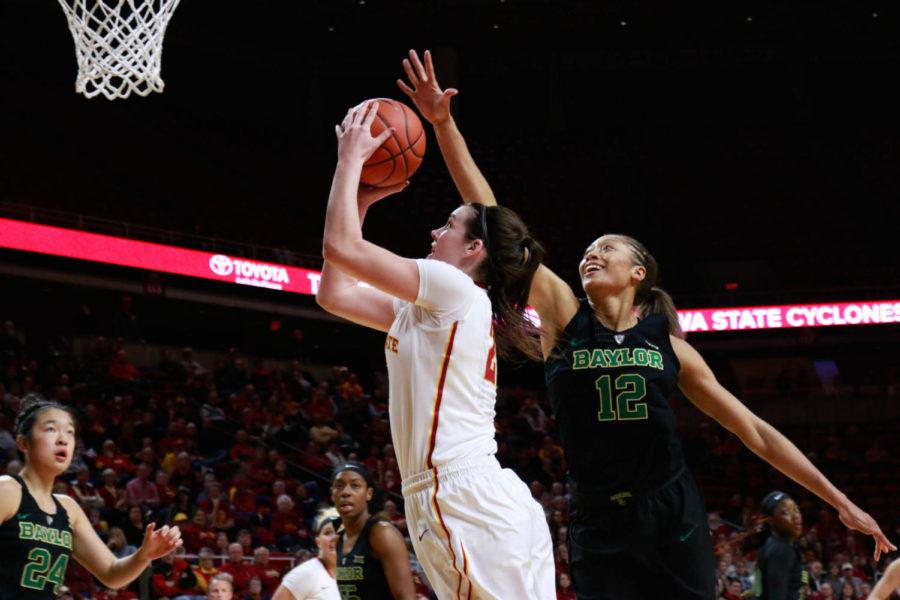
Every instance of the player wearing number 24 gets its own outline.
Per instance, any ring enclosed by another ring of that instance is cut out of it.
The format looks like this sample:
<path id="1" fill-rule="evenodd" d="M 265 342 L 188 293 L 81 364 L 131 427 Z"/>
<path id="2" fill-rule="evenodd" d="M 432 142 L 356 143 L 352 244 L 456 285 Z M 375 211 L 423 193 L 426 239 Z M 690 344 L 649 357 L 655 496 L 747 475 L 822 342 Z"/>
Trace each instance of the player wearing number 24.
<path id="1" fill-rule="evenodd" d="M 641 242 L 625 235 L 607 234 L 596 239 L 586 247 L 577 270 L 585 298 L 579 299 L 569 285 L 543 265 L 537 270 L 527 299 L 541 318 L 541 341 L 549 392 L 568 463 L 575 507 L 569 530 L 570 574 L 579 599 L 632 599 L 653 597 L 704 598 L 714 597 L 714 562 L 702 496 L 685 465 L 668 398 L 679 388 L 695 405 L 740 438 L 746 447 L 835 508 L 846 526 L 875 537 L 874 556 L 897 548 L 885 538 L 874 519 L 849 500 L 784 436 L 751 412 L 719 383 L 700 355 L 684 340 L 670 296 L 656 286 L 657 263 Z M 449 111 L 449 90 L 441 90 L 431 69 L 428 84 L 407 92 L 432 126 L 455 184 L 465 198 L 489 207 L 496 205 L 495 194 L 473 160 Z M 418 56 L 411 51 L 407 67 L 411 77 L 422 72 Z"/>
<path id="2" fill-rule="evenodd" d="M 157 530 L 152 523 L 147 527 L 141 547 L 132 555 L 117 559 L 100 539 L 80 506 L 69 496 L 51 493 L 55 479 L 69 468 L 74 454 L 76 426 L 72 410 L 64 405 L 35 396 L 28 396 L 23 401 L 15 425 L 16 439 L 19 451 L 25 458 L 22 473 L 0 477 L 0 557 L 0 599 L 52 599 L 57 596 L 64 580 L 68 559 L 72 556 L 106 586 L 113 589 L 124 587 L 139 576 L 153 560 L 169 553 L 182 543 L 179 528 L 165 526 Z"/>

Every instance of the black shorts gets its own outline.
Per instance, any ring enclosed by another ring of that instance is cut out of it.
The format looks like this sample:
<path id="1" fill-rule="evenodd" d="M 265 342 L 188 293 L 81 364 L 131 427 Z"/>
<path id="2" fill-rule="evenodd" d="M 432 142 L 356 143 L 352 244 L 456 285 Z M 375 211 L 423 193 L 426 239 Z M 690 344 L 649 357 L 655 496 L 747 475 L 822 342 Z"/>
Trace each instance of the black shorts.
<path id="1" fill-rule="evenodd" d="M 658 490 L 642 495 L 619 494 L 613 502 L 610 497 L 592 498 L 576 494 L 574 511 L 568 529 L 569 566 L 572 583 L 579 600 L 644 600 L 655 598 L 678 600 L 712 600 L 716 595 L 714 554 L 703 497 L 689 471 L 686 470 Z"/>

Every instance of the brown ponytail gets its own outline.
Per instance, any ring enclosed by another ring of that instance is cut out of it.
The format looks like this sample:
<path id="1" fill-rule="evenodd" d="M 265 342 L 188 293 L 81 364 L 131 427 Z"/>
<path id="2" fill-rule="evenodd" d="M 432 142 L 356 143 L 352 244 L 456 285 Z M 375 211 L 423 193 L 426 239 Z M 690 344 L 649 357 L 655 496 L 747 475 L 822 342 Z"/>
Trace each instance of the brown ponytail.
<path id="1" fill-rule="evenodd" d="M 645 277 L 636 291 L 635 299 L 640 319 L 652 314 L 664 314 L 668 321 L 670 334 L 681 339 L 685 339 L 685 334 L 680 324 L 673 299 L 666 291 L 656 286 L 658 278 L 658 265 L 656 260 L 649 252 L 644 245 L 632 237 L 617 234 L 614 236 L 626 242 L 631 248 L 636 264 L 644 267 L 646 271 Z"/>
<path id="2" fill-rule="evenodd" d="M 495 337 L 499 356 L 505 359 L 516 358 L 518 352 L 533 360 L 542 360 L 538 329 L 524 313 L 533 277 L 544 258 L 544 249 L 530 234 L 525 224 L 515 212 L 505 207 L 484 205 L 473 203 L 469 205 L 477 212 L 467 225 L 467 232 L 470 239 L 482 239 L 488 254 L 475 277 L 488 284 L 488 295 L 492 303 Z"/>

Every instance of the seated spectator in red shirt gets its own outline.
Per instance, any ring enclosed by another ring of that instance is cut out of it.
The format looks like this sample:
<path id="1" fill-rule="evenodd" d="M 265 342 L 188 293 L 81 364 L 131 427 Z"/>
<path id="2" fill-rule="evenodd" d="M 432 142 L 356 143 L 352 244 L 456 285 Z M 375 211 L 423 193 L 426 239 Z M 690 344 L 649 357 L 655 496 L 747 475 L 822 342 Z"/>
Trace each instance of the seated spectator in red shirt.
<path id="1" fill-rule="evenodd" d="M 165 470 L 159 469 L 156 471 L 155 484 L 159 498 L 159 504 L 160 508 L 167 508 L 173 506 L 178 495 L 177 488 L 169 484 L 170 476 Z"/>
<path id="2" fill-rule="evenodd" d="M 244 596 L 244 600 L 267 600 L 272 596 L 264 593 L 261 580 L 258 576 L 253 576 L 249 582 L 248 589 Z"/>
<path id="3" fill-rule="evenodd" d="M 173 419 L 169 424 L 166 431 L 166 435 L 159 440 L 158 447 L 160 453 L 164 456 L 174 451 L 179 447 L 183 447 L 185 437 L 184 432 L 186 423 L 184 419 Z"/>
<path id="4" fill-rule="evenodd" d="M 221 486 L 217 481 L 210 484 L 209 492 L 209 496 L 198 505 L 205 510 L 209 517 L 212 527 L 219 529 L 230 529 L 234 527 L 234 510 L 226 494 L 222 491 Z"/>
<path id="5" fill-rule="evenodd" d="M 199 483 L 196 472 L 193 467 L 192 463 L 191 456 L 188 452 L 183 451 L 177 454 L 174 468 L 170 476 L 170 483 L 177 488 L 180 487 L 186 487 L 196 492 L 199 487 Z"/>
<path id="6" fill-rule="evenodd" d="M 128 505 L 127 498 L 127 493 L 124 488 L 118 486 L 116 473 L 112 468 L 107 468 L 102 472 L 103 484 L 98 491 L 99 496 L 103 499 L 106 510 L 111 511 L 119 511 L 124 513 Z"/>
<path id="7" fill-rule="evenodd" d="M 85 466 L 77 472 L 76 479 L 70 482 L 69 487 L 69 495 L 75 498 L 78 503 L 86 510 L 92 508 L 101 508 L 105 506 L 105 502 L 89 479 L 90 475 L 89 469 Z"/>
<path id="8" fill-rule="evenodd" d="M 178 596 L 189 595 L 199 595 L 200 591 L 197 587 L 197 577 L 186 561 L 176 555 L 177 549 L 154 562 L 152 569 L 151 584 L 152 593 L 155 598 L 168 598 L 173 599 Z"/>
<path id="9" fill-rule="evenodd" d="M 248 588 L 250 578 L 255 575 L 253 568 L 249 565 L 243 562 L 243 547 L 238 543 L 233 543 L 228 545 L 228 561 L 219 569 L 221 573 L 229 573 L 232 577 L 236 594 L 245 594 Z"/>
<path id="10" fill-rule="evenodd" d="M 727 583 L 726 591 L 722 597 L 726 600 L 742 600 L 742 587 L 741 582 L 735 580 Z"/>
<path id="11" fill-rule="evenodd" d="M 128 475 L 133 474 L 136 470 L 128 455 L 119 452 L 114 441 L 109 439 L 103 442 L 101 455 L 96 458 L 95 463 L 95 467 L 100 470 L 104 470 L 110 468 L 119 476 Z"/>
<path id="12" fill-rule="evenodd" d="M 308 534 L 305 528 L 303 519 L 295 510 L 293 500 L 285 494 L 278 497 L 277 502 L 277 510 L 273 513 L 270 528 L 276 539 L 279 546 L 283 548 L 287 548 L 307 541 Z"/>
<path id="13" fill-rule="evenodd" d="M 125 588 L 116 589 L 106 588 L 97 594 L 96 600 L 137 600 L 139 595 Z"/>
<path id="14" fill-rule="evenodd" d="M 386 500 L 384 503 L 384 512 L 387 519 L 405 535 L 407 535 L 407 528 L 405 516 L 397 510 L 396 503 L 392 500 Z"/>
<path id="15" fill-rule="evenodd" d="M 214 552 L 208 547 L 202 547 L 198 553 L 198 564 L 192 567 L 197 578 L 197 586 L 203 593 L 207 593 L 209 584 L 212 577 L 218 574 L 219 570 L 214 563 Z"/>
<path id="16" fill-rule="evenodd" d="M 569 575 L 566 573 L 559 573 L 557 580 L 557 600 L 576 600 L 576 596 L 574 590 L 571 585 L 571 581 Z"/>
<path id="17" fill-rule="evenodd" d="M 827 582 L 821 583 L 818 591 L 812 595 L 812 600 L 833 600 L 837 597 L 834 594 L 831 584 Z"/>
<path id="18" fill-rule="evenodd" d="M 244 556 L 249 556 L 253 554 L 253 537 L 251 531 L 245 528 L 238 531 L 236 538 L 236 543 L 239 543 L 242 547 Z"/>
<path id="19" fill-rule="evenodd" d="M 232 447 L 229 453 L 229 457 L 233 460 L 240 460 L 253 458 L 255 451 L 255 447 L 253 444 L 250 436 L 246 430 L 242 429 L 236 432 L 235 437 L 235 443 Z"/>
<path id="20" fill-rule="evenodd" d="M 256 575 L 260 580 L 262 584 L 263 594 L 267 596 L 272 596 L 280 583 L 282 573 L 280 569 L 270 562 L 270 552 L 268 548 L 264 546 L 260 546 L 254 550 L 253 554 L 254 558 L 253 568 Z"/>
<path id="21" fill-rule="evenodd" d="M 209 525 L 206 511 L 201 508 L 197 508 L 190 523 L 180 526 L 185 548 L 189 552 L 195 552 L 204 547 L 210 547 L 214 546 L 217 535 L 217 531 Z"/>
<path id="22" fill-rule="evenodd" d="M 120 349 L 116 353 L 114 358 L 108 370 L 108 374 L 111 379 L 119 381 L 134 381 L 140 377 L 141 372 L 135 365 L 128 361 L 126 353 L 124 349 Z"/>
<path id="23" fill-rule="evenodd" d="M 299 461 L 301 466 L 307 469 L 315 472 L 321 475 L 326 475 L 330 473 L 332 469 L 331 461 L 325 456 L 322 446 L 311 440 L 310 439 L 305 449 L 305 453 L 301 454 Z"/>
<path id="24" fill-rule="evenodd" d="M 69 587 L 74 598 L 80 598 L 84 597 L 92 598 L 96 595 L 97 591 L 95 580 L 91 573 L 77 561 L 71 560 L 67 567 L 65 577 L 65 584 Z"/>
<path id="25" fill-rule="evenodd" d="M 151 471 L 151 467 L 145 463 L 141 463 L 137 469 L 136 477 L 129 481 L 126 486 L 129 503 L 152 509 L 157 509 L 160 505 L 160 499 L 157 487 L 153 482 L 149 481 Z"/>

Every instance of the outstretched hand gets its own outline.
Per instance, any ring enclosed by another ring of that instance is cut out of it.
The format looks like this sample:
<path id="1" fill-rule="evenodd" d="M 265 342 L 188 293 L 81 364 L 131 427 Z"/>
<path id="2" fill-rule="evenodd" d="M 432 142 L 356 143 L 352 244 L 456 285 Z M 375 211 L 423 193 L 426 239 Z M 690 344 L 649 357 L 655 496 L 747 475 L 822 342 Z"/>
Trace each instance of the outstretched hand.
<path id="1" fill-rule="evenodd" d="M 367 208 L 379 201 L 389 196 L 404 190 L 409 185 L 409 181 L 407 180 L 393 186 L 385 187 L 377 187 L 361 185 L 358 192 L 357 200 L 359 208 Z"/>
<path id="2" fill-rule="evenodd" d="M 410 50 L 408 59 L 403 59 L 403 67 L 409 80 L 409 85 L 401 79 L 397 79 L 398 86 L 413 102 L 423 117 L 433 125 L 437 125 L 450 118 L 450 99 L 459 92 L 454 88 L 449 88 L 442 90 L 437 82 L 430 51 L 426 50 L 424 54 L 424 67 L 415 50 Z"/>
<path id="3" fill-rule="evenodd" d="M 393 128 L 387 128 L 377 136 L 373 136 L 371 132 L 371 126 L 377 113 L 379 104 L 376 100 L 370 100 L 349 110 L 341 124 L 334 126 L 338 143 L 338 154 L 339 160 L 357 161 L 363 163 L 372 155 L 393 132 Z"/>
<path id="4" fill-rule="evenodd" d="M 839 517 L 842 523 L 850 529 L 859 531 L 874 538 L 875 544 L 874 557 L 877 562 L 882 552 L 887 553 L 895 550 L 898 548 L 889 541 L 883 533 L 875 520 L 867 513 L 854 504 L 850 503 L 848 507 L 839 509 Z"/>
<path id="5" fill-rule="evenodd" d="M 181 534 L 178 526 L 164 526 L 160 529 L 156 531 L 155 523 L 151 522 L 146 528 L 142 545 L 139 551 L 149 560 L 154 560 L 166 555 L 182 544 Z"/>

